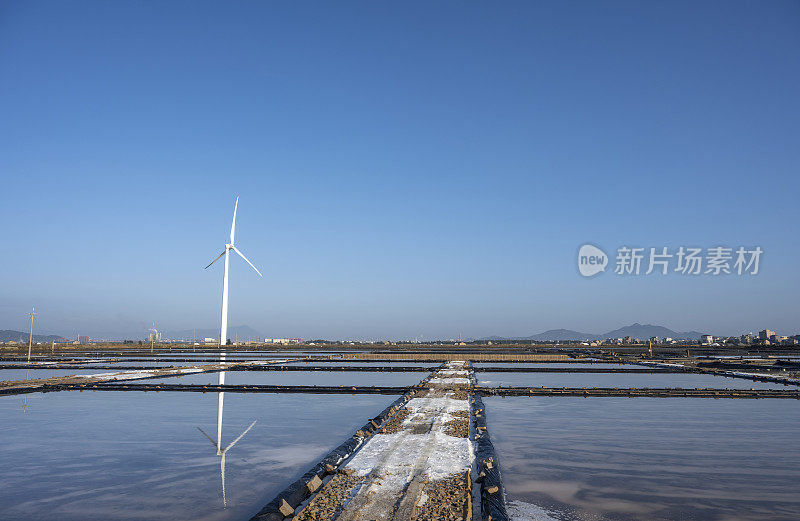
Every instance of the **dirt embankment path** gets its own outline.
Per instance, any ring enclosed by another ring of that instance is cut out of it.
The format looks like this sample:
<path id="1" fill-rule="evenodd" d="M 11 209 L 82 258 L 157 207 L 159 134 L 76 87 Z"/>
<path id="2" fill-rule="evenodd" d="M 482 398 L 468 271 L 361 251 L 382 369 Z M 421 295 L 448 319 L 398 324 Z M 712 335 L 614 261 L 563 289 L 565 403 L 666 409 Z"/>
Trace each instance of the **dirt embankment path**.
<path id="1" fill-rule="evenodd" d="M 295 517 L 295 521 L 335 520 L 339 521 L 416 520 L 463 521 L 470 519 L 472 510 L 470 470 L 474 459 L 474 450 L 470 435 L 470 389 L 474 381 L 472 372 L 466 362 L 451 362 L 428 379 L 426 389 L 410 400 L 361 448 Z"/>

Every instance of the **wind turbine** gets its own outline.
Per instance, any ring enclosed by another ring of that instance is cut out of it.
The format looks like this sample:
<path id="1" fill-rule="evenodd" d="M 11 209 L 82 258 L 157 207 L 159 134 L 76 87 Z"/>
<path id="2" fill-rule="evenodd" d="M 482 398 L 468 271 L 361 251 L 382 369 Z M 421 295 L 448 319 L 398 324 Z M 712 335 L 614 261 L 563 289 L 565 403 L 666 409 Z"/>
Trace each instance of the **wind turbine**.
<path id="1" fill-rule="evenodd" d="M 220 346 L 225 346 L 227 341 L 228 303 L 229 258 L 230 249 L 234 251 L 246 261 L 256 272 L 259 276 L 263 276 L 256 267 L 235 247 L 234 242 L 236 213 L 238 206 L 238 196 L 237 196 L 234 210 L 230 236 L 230 243 L 225 245 L 224 251 L 205 268 L 206 269 L 212 265 L 223 256 L 225 257 L 224 266 L 223 290 L 222 301 L 221 326 L 220 341 Z"/>
<path id="2" fill-rule="evenodd" d="M 28 351 L 27 359 L 27 363 L 30 364 L 31 351 L 32 341 L 33 330 L 34 316 L 36 315 L 35 310 L 35 308 L 32 308 L 32 312 L 28 314 L 30 317 L 30 331 Z"/>
<path id="3" fill-rule="evenodd" d="M 216 442 L 204 431 L 198 427 L 197 428 L 217 449 L 217 455 L 221 456 L 220 463 L 223 504 L 225 508 L 227 505 L 225 483 L 225 458 L 226 454 L 257 422 L 257 420 L 253 421 L 241 434 L 226 447 L 223 450 L 221 443 L 222 409 L 222 403 L 220 400 L 218 408 L 218 437 Z"/>
<path id="4" fill-rule="evenodd" d="M 246 261 L 261 278 L 262 274 L 234 245 L 235 223 L 238 206 L 238 195 L 235 204 L 230 235 L 230 243 L 226 244 L 222 253 L 204 268 L 207 269 L 223 256 L 225 257 L 224 268 L 220 338 L 220 345 L 223 349 L 220 354 L 220 362 L 224 365 L 225 356 L 224 347 L 227 342 L 228 302 L 229 258 L 230 249 L 234 251 Z M 224 392 L 218 392 L 217 438 L 216 442 L 202 430 L 198 428 L 217 448 L 217 454 L 221 456 L 221 469 L 223 502 L 226 507 L 225 484 L 225 454 L 230 449 L 254 426 L 255 421 L 227 447 L 223 449 L 221 444 L 224 397 Z M 225 382 L 225 371 L 220 371 L 218 383 L 221 387 Z"/>

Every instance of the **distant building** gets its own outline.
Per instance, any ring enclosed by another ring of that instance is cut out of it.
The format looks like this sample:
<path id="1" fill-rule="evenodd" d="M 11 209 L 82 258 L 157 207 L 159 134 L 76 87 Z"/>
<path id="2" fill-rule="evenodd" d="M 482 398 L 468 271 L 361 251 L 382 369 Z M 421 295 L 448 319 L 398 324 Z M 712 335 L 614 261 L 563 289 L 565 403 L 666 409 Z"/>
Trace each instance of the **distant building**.
<path id="1" fill-rule="evenodd" d="M 768 340 L 773 336 L 775 335 L 775 332 L 771 330 L 767 329 L 766 329 L 759 332 L 759 339 L 762 340 Z"/>
<path id="2" fill-rule="evenodd" d="M 713 335 L 707 334 L 702 334 L 700 338 L 700 343 L 703 344 L 711 344 L 715 341 Z"/>
<path id="3" fill-rule="evenodd" d="M 748 345 L 753 343 L 754 338 L 752 334 L 744 334 L 740 336 L 740 342 L 743 344 L 748 344 Z"/>
<path id="4" fill-rule="evenodd" d="M 296 344 L 300 344 L 304 342 L 304 338 L 265 338 L 264 342 L 270 344 L 278 344 L 283 345 Z"/>
<path id="5" fill-rule="evenodd" d="M 78 343 L 81 344 L 86 344 L 90 343 L 90 337 L 88 336 L 78 336 Z"/>

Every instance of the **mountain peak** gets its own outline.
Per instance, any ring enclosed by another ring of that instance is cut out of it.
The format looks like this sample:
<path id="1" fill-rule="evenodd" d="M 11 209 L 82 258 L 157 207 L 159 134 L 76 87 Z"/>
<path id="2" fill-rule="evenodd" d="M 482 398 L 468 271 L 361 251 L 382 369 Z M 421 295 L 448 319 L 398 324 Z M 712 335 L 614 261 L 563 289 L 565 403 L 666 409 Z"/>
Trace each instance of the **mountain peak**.
<path id="1" fill-rule="evenodd" d="M 548 330 L 532 336 L 507 338 L 497 336 L 488 338 L 488 340 L 522 340 L 545 341 L 581 341 L 591 339 L 602 339 L 631 337 L 645 340 L 652 337 L 697 340 L 702 333 L 695 331 L 677 332 L 663 326 L 634 322 L 633 324 L 601 334 L 581 332 L 562 328 Z"/>

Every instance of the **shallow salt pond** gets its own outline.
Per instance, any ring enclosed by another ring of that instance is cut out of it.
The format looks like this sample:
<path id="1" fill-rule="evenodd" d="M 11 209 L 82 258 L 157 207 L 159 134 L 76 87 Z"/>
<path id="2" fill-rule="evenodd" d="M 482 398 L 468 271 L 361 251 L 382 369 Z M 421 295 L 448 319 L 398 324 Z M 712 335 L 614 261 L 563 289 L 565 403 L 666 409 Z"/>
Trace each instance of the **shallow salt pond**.
<path id="1" fill-rule="evenodd" d="M 306 385 L 329 386 L 409 386 L 417 383 L 427 376 L 427 373 L 410 372 L 355 372 L 338 371 L 334 372 L 314 371 L 225 371 L 225 385 Z M 186 375 L 175 377 L 157 378 L 139 380 L 135 383 L 159 384 L 217 385 L 219 377 L 219 372 Z"/>
<path id="2" fill-rule="evenodd" d="M 476 371 L 481 371 L 488 367 L 532 368 L 593 368 L 597 369 L 620 368 L 634 368 L 642 366 L 634 364 L 599 363 L 575 362 L 543 362 L 539 363 L 519 362 L 477 362 L 472 364 Z"/>
<path id="3" fill-rule="evenodd" d="M 128 363 L 141 363 L 146 362 L 166 364 L 176 363 L 174 361 L 199 364 L 210 363 L 217 363 L 220 359 L 219 354 L 211 354 L 194 356 L 179 354 L 167 356 L 150 358 L 142 356 L 121 356 L 113 357 L 117 360 Z M 237 362 L 253 360 L 257 360 L 267 362 L 282 360 L 295 360 L 299 357 L 289 356 L 271 356 L 235 355 L 229 354 L 224 358 L 230 362 Z"/>
<path id="4" fill-rule="evenodd" d="M 550 387 L 568 387 L 581 388 L 585 387 L 650 388 L 718 388 L 755 389 L 796 389 L 796 386 L 787 386 L 781 383 L 759 382 L 747 379 L 702 374 L 686 373 L 652 374 L 610 373 L 526 373 L 481 372 L 475 374 L 479 385 L 483 386 Z"/>
<path id="5" fill-rule="evenodd" d="M 337 361 L 295 361 L 279 365 L 304 365 L 345 367 L 374 366 L 417 366 L 435 368 L 441 367 L 441 363 L 435 362 L 403 361 L 388 360 L 386 361 L 371 361 L 361 360 L 350 362 Z"/>
<path id="6" fill-rule="evenodd" d="M 179 519 L 218 520 L 248 519 L 301 474 L 397 398 L 393 396 L 283 395 L 224 393 L 223 447 L 231 442 L 254 420 L 258 422 L 226 455 L 226 482 L 227 508 L 223 508 L 219 457 L 214 446 L 197 430 L 198 426 L 216 440 L 217 393 L 63 392 L 0 397 L 0 440 L 2 444 L 3 475 L 0 479 L 0 520 L 169 520 Z"/>
<path id="7" fill-rule="evenodd" d="M 76 367 L 73 369 L 32 369 L 28 370 L 24 369 L 0 369 L 0 381 L 4 380 L 9 381 L 31 379 L 42 379 L 68 375 L 95 374 L 108 372 L 108 370 L 93 370 L 81 367 Z"/>
<path id="8" fill-rule="evenodd" d="M 800 401 L 776 399 L 752 400 L 677 398 L 484 398 L 489 428 L 498 456 L 512 521 L 591 520 L 755 520 L 786 521 L 800 519 L 800 442 Z"/>
<path id="9" fill-rule="evenodd" d="M 167 369 L 171 367 L 178 367 L 197 366 L 218 364 L 218 361 L 201 361 L 179 362 L 175 361 L 163 362 L 153 362 L 131 361 L 123 360 L 119 361 L 100 364 L 88 364 L 79 366 L 88 369 L 93 369 L 99 365 L 105 367 L 123 366 L 128 367 L 141 367 Z"/>

